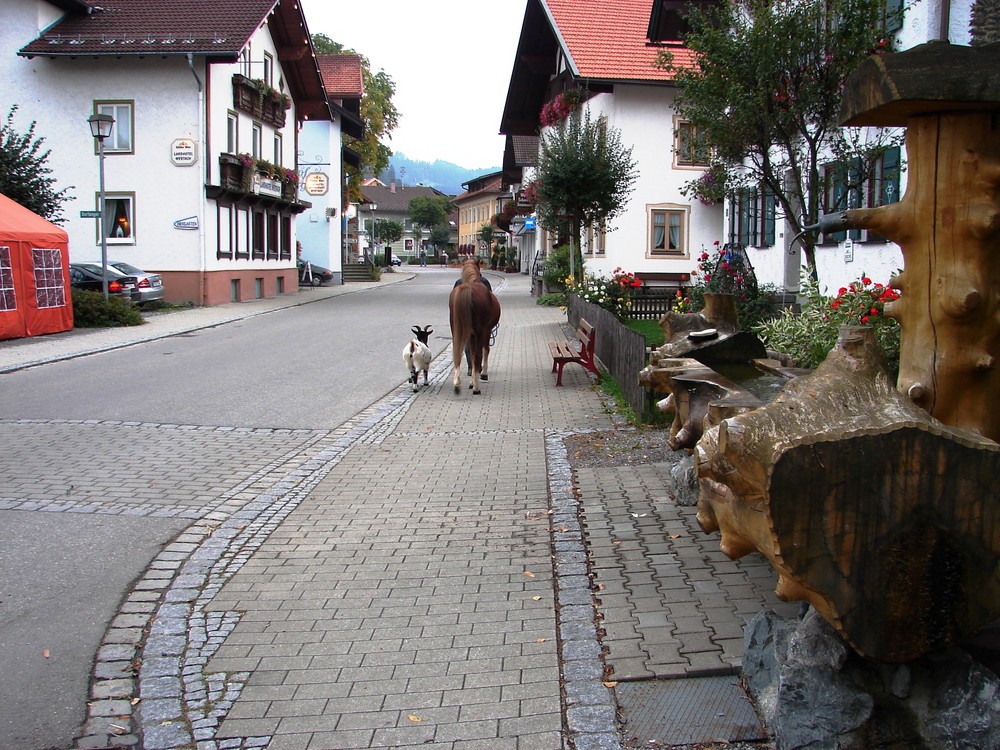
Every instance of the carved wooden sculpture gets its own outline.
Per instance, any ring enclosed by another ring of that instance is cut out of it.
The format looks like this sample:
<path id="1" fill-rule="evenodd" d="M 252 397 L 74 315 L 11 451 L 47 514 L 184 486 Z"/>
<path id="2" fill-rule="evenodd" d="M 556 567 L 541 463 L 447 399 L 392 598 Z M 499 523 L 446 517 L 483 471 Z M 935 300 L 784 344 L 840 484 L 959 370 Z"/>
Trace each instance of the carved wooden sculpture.
<path id="1" fill-rule="evenodd" d="M 725 420 L 705 433 L 695 450 L 699 483 L 698 522 L 707 531 L 721 530 L 723 552 L 734 559 L 757 549 L 766 556 L 780 577 L 776 592 L 784 599 L 809 601 L 860 653 L 885 661 L 905 661 L 946 645 L 1000 616 L 1000 578 L 996 574 L 1000 552 L 1000 504 L 996 500 L 995 477 L 1000 475 L 1000 446 L 973 433 L 944 426 L 893 388 L 870 328 L 844 328 L 837 348 L 813 374 L 791 380 L 771 404 Z"/>
<path id="2" fill-rule="evenodd" d="M 907 125 L 908 187 L 900 202 L 873 209 L 854 209 L 837 216 L 842 226 L 869 229 L 901 244 L 906 269 L 889 283 L 901 292 L 901 299 L 886 306 L 886 314 L 898 320 L 902 328 L 898 388 L 944 423 L 973 430 L 1000 441 L 1000 348 L 1000 59 L 1000 45 L 971 48 L 929 43 L 899 54 L 871 58 L 852 76 L 843 113 L 847 125 Z"/>
<path id="3" fill-rule="evenodd" d="M 908 184 L 905 196 L 896 204 L 824 217 L 819 228 L 869 228 L 901 245 L 906 269 L 890 283 L 902 296 L 885 311 L 901 324 L 900 374 L 896 385 L 889 382 L 867 329 L 846 329 L 837 348 L 813 375 L 793 380 L 771 405 L 722 421 L 698 442 L 699 521 L 706 530 L 722 530 L 722 550 L 734 558 L 756 549 L 767 556 L 779 575 L 778 593 L 785 599 L 809 601 L 860 653 L 885 661 L 905 661 L 954 643 L 1000 617 L 1000 445 L 1000 262 L 1000 45 L 966 49 L 933 42 L 902 53 L 871 58 L 849 82 L 844 111 L 847 125 L 907 125 Z"/>

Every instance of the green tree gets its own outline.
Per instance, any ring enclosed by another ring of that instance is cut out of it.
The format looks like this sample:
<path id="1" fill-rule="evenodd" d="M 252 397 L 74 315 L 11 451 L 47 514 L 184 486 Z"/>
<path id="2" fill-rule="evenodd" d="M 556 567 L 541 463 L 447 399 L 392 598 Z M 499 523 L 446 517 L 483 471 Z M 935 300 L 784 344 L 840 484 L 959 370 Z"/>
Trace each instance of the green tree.
<path id="1" fill-rule="evenodd" d="M 364 93 L 361 101 L 360 114 L 365 127 L 364 138 L 360 141 L 346 135 L 342 136 L 345 144 L 360 155 L 361 168 L 347 166 L 349 200 L 359 203 L 362 199 L 360 186 L 365 172 L 377 175 L 387 168 L 393 152 L 381 139 L 391 139 L 391 133 L 399 124 L 399 114 L 392 100 L 395 90 L 395 82 L 383 69 L 373 74 L 368 58 L 350 49 L 322 34 L 313 34 L 313 45 L 318 54 L 358 54 L 361 60 Z"/>
<path id="2" fill-rule="evenodd" d="M 429 228 L 442 224 L 446 224 L 448 215 L 451 209 L 451 204 L 447 196 L 433 195 L 423 195 L 411 199 L 408 204 L 408 212 L 413 224 L 421 228 Z"/>
<path id="3" fill-rule="evenodd" d="M 619 130 L 608 125 L 603 117 L 593 121 L 588 110 L 577 110 L 559 124 L 542 133 L 536 182 L 537 190 L 536 209 L 539 221 L 547 229 L 556 231 L 561 238 L 573 237 L 577 257 L 570 266 L 582 269 L 582 256 L 580 252 L 581 227 L 605 224 L 623 212 L 638 174 L 630 149 L 623 146 Z"/>
<path id="4" fill-rule="evenodd" d="M 432 227 L 430 231 L 430 241 L 437 250 L 447 249 L 451 236 L 451 228 L 449 224 L 445 223 L 441 223 Z"/>
<path id="5" fill-rule="evenodd" d="M 70 197 L 66 194 L 72 186 L 58 190 L 54 187 L 56 180 L 49 176 L 52 170 L 45 165 L 51 150 L 42 151 L 43 137 L 35 138 L 35 124 L 33 120 L 24 134 L 20 133 L 14 128 L 13 119 L 19 106 L 12 105 L 7 115 L 5 123 L 0 127 L 0 192 L 30 210 L 56 224 L 62 223 L 62 205 Z"/>
<path id="6" fill-rule="evenodd" d="M 738 187 L 762 185 L 777 198 L 777 217 L 786 219 L 797 236 L 823 212 L 824 176 L 821 169 L 825 161 L 837 160 L 849 191 L 869 179 L 885 150 L 901 142 L 899 131 L 865 130 L 838 126 L 843 87 L 848 76 L 869 55 L 890 50 L 890 42 L 885 37 L 885 0 L 810 0 L 776 3 L 766 0 L 734 0 L 692 9 L 685 44 L 699 60 L 692 66 L 669 51 L 661 52 L 658 65 L 674 73 L 680 89 L 675 104 L 678 114 L 692 125 L 697 140 L 684 146 L 709 152 L 711 180 L 691 180 L 684 191 L 688 196 L 714 199 Z M 808 266 L 815 268 L 815 235 L 805 234 L 802 239 Z M 713 194 L 701 195 L 707 181 Z"/>
<path id="7" fill-rule="evenodd" d="M 375 234 L 380 241 L 390 245 L 400 240 L 403 236 L 404 228 L 402 224 L 398 221 L 390 219 L 377 219 L 375 225 Z"/>

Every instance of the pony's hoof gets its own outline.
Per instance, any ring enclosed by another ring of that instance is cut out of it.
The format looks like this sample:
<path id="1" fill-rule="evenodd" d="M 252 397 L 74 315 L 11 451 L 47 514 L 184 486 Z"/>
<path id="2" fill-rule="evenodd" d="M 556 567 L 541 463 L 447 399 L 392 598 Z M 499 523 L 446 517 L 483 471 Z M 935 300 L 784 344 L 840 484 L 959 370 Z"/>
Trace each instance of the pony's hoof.
<path id="1" fill-rule="evenodd" d="M 488 381 L 489 379 L 488 375 L 484 374 L 480 374 L 480 379 L 484 381 Z"/>
<path id="2" fill-rule="evenodd" d="M 473 391 L 473 395 L 481 395 L 481 390 L 474 389 Z"/>
<path id="3" fill-rule="evenodd" d="M 456 394 L 460 394 L 461 391 L 460 386 L 454 386 L 454 393 Z"/>

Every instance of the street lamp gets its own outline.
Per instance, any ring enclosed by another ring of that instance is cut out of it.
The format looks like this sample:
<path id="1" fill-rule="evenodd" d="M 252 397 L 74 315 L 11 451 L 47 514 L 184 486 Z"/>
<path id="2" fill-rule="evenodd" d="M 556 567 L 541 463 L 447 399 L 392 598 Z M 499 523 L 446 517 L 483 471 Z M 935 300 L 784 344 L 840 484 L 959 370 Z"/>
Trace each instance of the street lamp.
<path id="1" fill-rule="evenodd" d="M 377 204 L 373 202 L 369 204 L 370 206 L 372 216 L 369 241 L 370 239 L 372 261 L 373 265 L 378 261 L 375 237 L 376 218 L 375 213 L 377 209 Z"/>
<path id="2" fill-rule="evenodd" d="M 99 159 L 99 204 L 100 216 L 98 220 L 98 226 L 101 242 L 102 264 L 102 286 L 104 298 L 108 298 L 107 252 L 106 233 L 104 225 L 106 202 L 105 191 L 104 142 L 106 138 L 110 136 L 115 120 L 111 115 L 102 113 L 92 115 L 88 119 L 92 136 L 97 140 Z"/>

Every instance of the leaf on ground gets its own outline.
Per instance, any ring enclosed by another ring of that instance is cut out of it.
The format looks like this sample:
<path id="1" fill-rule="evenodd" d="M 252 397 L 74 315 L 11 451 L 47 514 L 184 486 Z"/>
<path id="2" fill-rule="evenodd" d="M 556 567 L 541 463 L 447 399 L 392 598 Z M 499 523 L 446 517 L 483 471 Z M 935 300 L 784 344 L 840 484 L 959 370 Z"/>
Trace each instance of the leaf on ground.
<path id="1" fill-rule="evenodd" d="M 534 601 L 539 601 L 543 598 L 540 596 L 536 596 L 532 597 Z"/>
<path id="2" fill-rule="evenodd" d="M 522 574 L 526 577 L 530 577 L 531 578 L 535 577 L 535 574 L 530 571 L 526 571 Z"/>
<path id="3" fill-rule="evenodd" d="M 50 653 L 48 649 L 44 649 L 46 650 L 43 650 L 43 658 L 47 658 L 46 659 L 50 657 Z"/>
<path id="4" fill-rule="evenodd" d="M 605 681 L 602 683 L 605 687 L 609 688 L 613 688 L 618 684 L 617 681 Z"/>
<path id="5" fill-rule="evenodd" d="M 414 723 L 418 723 L 422 721 L 422 718 L 418 716 L 413 714 L 409 714 L 407 717 L 409 721 L 413 722 Z"/>

